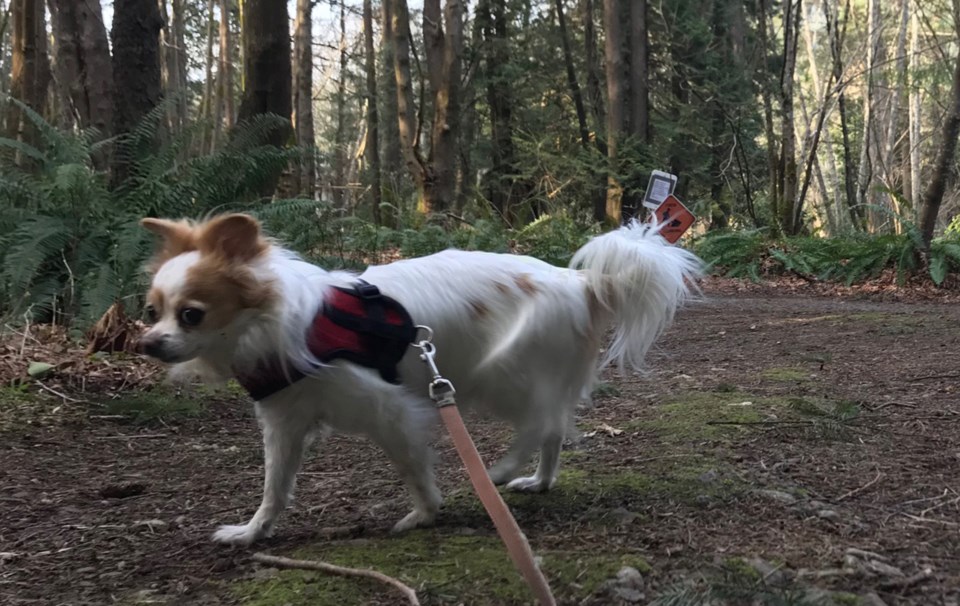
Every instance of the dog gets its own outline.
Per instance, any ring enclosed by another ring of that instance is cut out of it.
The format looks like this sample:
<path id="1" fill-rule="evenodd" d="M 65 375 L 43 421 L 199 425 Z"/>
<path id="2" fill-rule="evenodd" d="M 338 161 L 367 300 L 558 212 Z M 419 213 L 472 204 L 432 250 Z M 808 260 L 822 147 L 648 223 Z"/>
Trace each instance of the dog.
<path id="1" fill-rule="evenodd" d="M 432 375 L 410 344 L 419 324 L 431 328 L 440 372 L 454 384 L 459 406 L 491 414 L 512 424 L 517 435 L 504 456 L 488 470 L 493 482 L 514 491 L 539 492 L 550 490 L 557 478 L 561 447 L 579 403 L 589 399 L 600 369 L 608 364 L 640 369 L 647 351 L 673 319 L 676 310 L 695 293 L 702 263 L 693 253 L 665 242 L 655 225 L 635 222 L 591 239 L 575 253 L 569 268 L 560 268 L 526 256 L 453 250 L 369 268 L 361 274 L 325 270 L 309 263 L 265 236 L 257 219 L 244 214 L 228 214 L 197 222 L 144 218 L 141 225 L 159 237 L 157 251 L 149 267 L 151 281 L 145 309 L 152 325 L 141 337 L 142 352 L 172 366 L 172 375 L 220 381 L 238 377 L 249 382 L 263 436 L 266 471 L 262 503 L 247 524 L 222 526 L 212 536 L 218 542 L 247 545 L 271 535 L 282 512 L 290 502 L 304 452 L 319 430 L 364 434 L 384 450 L 410 492 L 414 509 L 393 526 L 395 532 L 433 524 L 442 500 L 434 479 L 431 437 L 438 416 L 427 390 Z M 335 297 L 348 297 L 348 303 L 378 301 L 381 327 L 392 321 L 393 341 L 379 341 L 359 358 L 321 357 L 314 346 L 318 320 Z M 520 474 L 537 449 L 540 457 L 534 475 Z M 365 363 L 387 351 L 395 352 L 394 358 Z M 602 349 L 609 330 L 613 338 Z"/>

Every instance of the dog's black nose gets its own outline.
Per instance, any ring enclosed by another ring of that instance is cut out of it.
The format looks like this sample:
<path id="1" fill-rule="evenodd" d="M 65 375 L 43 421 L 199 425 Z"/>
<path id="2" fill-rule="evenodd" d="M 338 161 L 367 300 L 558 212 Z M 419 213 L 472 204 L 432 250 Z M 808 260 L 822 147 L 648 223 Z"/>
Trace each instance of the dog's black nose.
<path id="1" fill-rule="evenodd" d="M 145 338 L 140 340 L 140 351 L 148 356 L 156 358 L 163 358 L 164 342 L 162 338 Z"/>

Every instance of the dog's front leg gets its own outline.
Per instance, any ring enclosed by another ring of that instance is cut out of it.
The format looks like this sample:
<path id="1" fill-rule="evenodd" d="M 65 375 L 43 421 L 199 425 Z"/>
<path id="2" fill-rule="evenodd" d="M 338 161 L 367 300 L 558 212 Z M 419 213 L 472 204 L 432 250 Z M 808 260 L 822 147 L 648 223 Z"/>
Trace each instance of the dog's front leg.
<path id="1" fill-rule="evenodd" d="M 222 525 L 213 536 L 214 540 L 224 543 L 248 545 L 262 538 L 270 536 L 277 520 L 292 498 L 296 474 L 300 467 L 309 432 L 309 425 L 302 420 L 279 414 L 261 406 L 258 410 L 263 426 L 263 431 L 265 466 L 265 477 L 262 503 L 251 520 L 245 525 Z"/>

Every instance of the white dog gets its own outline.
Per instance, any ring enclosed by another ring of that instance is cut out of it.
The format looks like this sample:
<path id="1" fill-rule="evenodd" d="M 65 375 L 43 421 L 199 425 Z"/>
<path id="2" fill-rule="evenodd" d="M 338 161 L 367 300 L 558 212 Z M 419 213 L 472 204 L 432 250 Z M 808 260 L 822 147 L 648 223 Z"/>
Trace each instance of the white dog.
<path id="1" fill-rule="evenodd" d="M 635 223 L 592 239 L 573 257 L 572 269 L 562 269 L 526 256 L 450 250 L 426 257 L 370 267 L 359 277 L 347 272 L 329 272 L 304 261 L 265 238 L 256 219 L 235 213 L 197 224 L 145 218 L 142 225 L 162 238 L 153 266 L 147 311 L 154 323 L 141 339 L 142 351 L 184 372 L 210 379 L 239 378 L 256 399 L 266 452 L 263 502 L 248 524 L 220 527 L 214 540 L 246 545 L 270 535 L 279 516 L 289 502 L 304 452 L 316 429 L 326 427 L 369 436 L 391 459 L 411 493 L 414 509 L 393 527 L 399 531 L 433 523 L 441 502 L 432 467 L 431 426 L 438 417 L 426 391 L 430 376 L 416 349 L 408 346 L 415 333 L 410 321 L 433 328 L 440 372 L 455 384 L 459 405 L 491 412 L 514 425 L 516 436 L 506 455 L 489 470 L 493 481 L 519 491 L 547 491 L 557 479 L 561 444 L 578 402 L 589 396 L 599 367 L 609 362 L 636 368 L 686 297 L 702 265 L 694 254 L 666 243 L 653 226 Z M 525 478 L 518 474 L 538 448 L 541 454 L 535 474 Z M 352 332 L 324 314 L 340 305 L 340 323 L 361 322 L 360 330 Z M 602 340 L 610 327 L 614 335 L 602 359 Z M 364 317 L 349 315 L 369 305 Z"/>

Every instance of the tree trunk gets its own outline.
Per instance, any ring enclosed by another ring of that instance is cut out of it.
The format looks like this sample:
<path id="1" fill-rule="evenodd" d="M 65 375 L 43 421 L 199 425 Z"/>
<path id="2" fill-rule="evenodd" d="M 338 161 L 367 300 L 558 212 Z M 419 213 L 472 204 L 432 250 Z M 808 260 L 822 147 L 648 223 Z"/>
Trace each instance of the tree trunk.
<path id="1" fill-rule="evenodd" d="M 244 50 L 244 87 L 237 119 L 238 125 L 261 114 L 273 114 L 290 121 L 292 111 L 291 48 L 287 4 L 286 0 L 244 0 L 243 9 L 242 43 Z M 269 138 L 269 143 L 282 147 L 288 140 L 291 132 L 287 129 L 278 129 Z"/>
<path id="2" fill-rule="evenodd" d="M 594 123 L 594 143 L 602 156 L 607 156 L 606 139 L 606 114 L 600 76 L 600 63 L 597 50 L 597 42 L 594 22 L 595 12 L 593 0 L 583 0 L 582 7 L 582 16 L 584 27 L 584 54 L 587 74 L 586 79 L 587 92 Z M 599 222 L 604 220 L 606 216 L 606 179 L 600 174 L 592 185 L 592 199 L 593 219 Z"/>
<path id="3" fill-rule="evenodd" d="M 505 0 L 481 0 L 478 5 L 476 18 L 480 24 L 484 37 L 483 52 L 487 86 L 487 101 L 490 112 L 492 166 L 487 176 L 491 203 L 508 225 L 514 224 L 517 218 L 515 210 L 517 181 L 516 155 L 513 141 L 512 118 L 512 103 L 507 72 L 509 59 L 507 49 L 508 39 Z"/>
<path id="4" fill-rule="evenodd" d="M 160 38 L 160 49 L 162 92 L 163 96 L 175 100 L 182 94 L 179 76 L 180 70 L 178 65 L 179 55 L 174 36 L 171 16 L 168 10 L 166 0 L 158 0 L 158 6 L 162 23 Z M 178 133 L 182 127 L 178 105 L 175 101 L 168 105 L 167 114 L 167 129 L 172 134 Z"/>
<path id="5" fill-rule="evenodd" d="M 862 205 L 869 203 L 868 192 L 872 178 L 872 165 L 871 148 L 875 146 L 874 119 L 874 92 L 875 74 L 881 38 L 880 0 L 868 0 L 868 36 L 866 66 L 866 84 L 863 103 L 863 135 L 857 183 L 858 189 L 858 203 Z"/>
<path id="6" fill-rule="evenodd" d="M 231 0 L 220 0 L 219 47 L 219 54 L 217 83 L 220 88 L 220 95 L 222 102 L 222 115 L 224 128 L 230 129 L 234 126 L 236 116 L 234 98 L 233 58 L 233 44 L 230 26 Z"/>
<path id="7" fill-rule="evenodd" d="M 921 162 L 921 112 L 920 87 L 917 81 L 918 77 L 920 53 L 920 27 L 919 10 L 914 10 L 911 21 L 911 35 L 908 72 L 911 82 L 909 96 L 909 172 L 910 176 L 909 189 L 906 193 L 910 201 L 915 214 L 921 202 L 921 185 L 922 181 Z"/>
<path id="8" fill-rule="evenodd" d="M 855 167 L 853 161 L 845 93 L 842 85 L 838 92 L 837 107 L 841 129 L 841 137 L 844 171 L 844 189 L 846 204 L 853 226 L 863 228 L 864 209 L 857 204 L 857 193 Z M 844 73 L 843 52 L 846 28 L 850 11 L 849 0 L 846 1 L 842 22 L 839 15 L 839 0 L 824 0 L 823 7 L 831 51 L 833 74 L 834 81 L 839 83 L 843 78 Z"/>
<path id="9" fill-rule="evenodd" d="M 389 11 L 390 30 L 393 38 L 392 50 L 396 85 L 398 129 L 400 147 L 405 163 L 418 190 L 418 207 L 422 207 L 426 178 L 426 170 L 419 149 L 419 135 L 416 121 L 410 59 L 410 41 L 409 12 L 405 0 L 384 0 L 385 12 Z"/>
<path id="10" fill-rule="evenodd" d="M 12 54 L 10 95 L 38 113 L 43 114 L 51 77 L 45 24 L 45 8 L 43 0 L 13 0 L 11 4 L 11 18 L 13 23 L 11 40 Z M 6 136 L 32 144 L 37 142 L 37 133 L 36 128 L 17 106 L 8 105 Z"/>
<path id="11" fill-rule="evenodd" d="M 621 222 L 623 187 L 618 178 L 619 170 L 621 142 L 628 130 L 630 84 L 629 65 L 625 54 L 628 49 L 624 18 L 627 14 L 625 0 L 604 0 L 604 11 L 606 78 L 608 97 L 607 146 L 610 173 L 608 179 L 605 213 L 606 221 L 617 224 Z"/>
<path id="12" fill-rule="evenodd" d="M 379 146 L 379 122 L 376 59 L 374 40 L 372 0 L 363 0 L 363 18 L 366 82 L 366 94 L 367 100 L 365 156 L 370 183 L 370 189 L 371 209 L 374 223 L 378 225 L 382 224 L 381 211 L 381 176 Z"/>
<path id="13" fill-rule="evenodd" d="M 568 83 L 575 108 L 581 144 L 584 150 L 588 150 L 590 137 L 585 107 L 577 78 L 571 46 L 564 13 L 563 0 L 555 0 L 555 5 Z"/>
<path id="14" fill-rule="evenodd" d="M 215 129 L 213 104 L 214 100 L 214 73 L 213 68 L 214 60 L 215 14 L 214 16 L 215 0 L 207 0 L 207 9 L 206 53 L 205 62 L 205 74 L 200 112 L 203 123 L 203 136 L 201 142 L 201 153 L 207 152 L 212 153 L 215 148 L 214 133 Z"/>
<path id="15" fill-rule="evenodd" d="M 900 0 L 901 17 L 896 49 L 896 80 L 890 105 L 881 163 L 884 185 L 888 192 L 894 191 L 895 184 L 894 157 L 894 148 L 898 138 L 897 133 L 898 127 L 901 123 L 901 105 L 907 78 L 906 69 L 907 65 L 906 52 L 906 43 L 910 17 L 910 0 Z M 897 234 L 902 232 L 902 218 L 899 200 L 889 193 L 882 194 L 888 201 L 888 205 L 894 214 L 893 221 Z"/>
<path id="16" fill-rule="evenodd" d="M 446 0 L 441 15 L 440 0 L 424 0 L 423 25 L 428 73 L 434 109 L 427 177 L 420 212 L 429 213 L 448 209 L 455 198 L 456 178 L 457 146 L 460 116 L 460 90 L 461 60 L 463 44 L 462 33 L 462 20 L 463 6 L 460 0 Z"/>
<path id="17" fill-rule="evenodd" d="M 770 16 L 767 12 L 769 0 L 758 0 L 758 36 L 763 59 L 760 63 L 761 67 L 756 75 L 760 82 L 760 89 L 764 113 L 764 125 L 766 137 L 767 159 L 767 166 L 769 185 L 769 204 L 774 226 L 779 226 L 780 209 L 782 197 L 780 172 L 778 159 L 780 155 L 778 147 L 778 139 L 775 134 L 773 116 L 773 86 L 766 68 L 768 58 L 772 50 L 769 39 L 770 25 Z"/>
<path id="18" fill-rule="evenodd" d="M 781 149 L 781 163 L 783 180 L 781 214 L 781 226 L 787 235 L 797 235 L 802 228 L 802 218 L 797 211 L 800 203 L 798 199 L 798 169 L 796 155 L 796 141 L 794 107 L 794 80 L 798 42 L 799 22 L 802 15 L 802 0 L 787 0 L 784 4 L 784 63 L 781 78 L 782 128 Z"/>
<path id="19" fill-rule="evenodd" d="M 940 208 L 946 190 L 947 182 L 953 166 L 956 153 L 957 141 L 960 136 L 960 53 L 959 51 L 954 68 L 953 79 L 949 103 L 940 129 L 943 135 L 937 155 L 934 162 L 929 183 L 923 197 L 923 204 L 920 220 L 921 235 L 925 251 L 929 251 L 933 237 Z M 956 34 L 960 37 L 960 0 L 953 0 L 952 4 L 953 8 Z"/>
<path id="20" fill-rule="evenodd" d="M 298 192 L 311 198 L 315 196 L 315 140 L 312 96 L 313 92 L 312 74 L 313 70 L 312 31 L 312 0 L 297 0 L 297 12 L 294 41 L 295 55 L 294 121 L 297 144 L 303 148 L 298 174 Z"/>
<path id="21" fill-rule="evenodd" d="M 382 28 L 380 50 L 384 68 L 381 75 L 380 97 L 382 100 L 380 122 L 382 137 L 382 175 L 385 179 L 384 192 L 387 197 L 387 202 L 397 206 L 400 201 L 398 197 L 402 177 L 403 157 L 401 150 L 399 131 L 399 122 L 397 110 L 397 79 L 394 67 L 394 60 L 391 0 L 381 0 L 381 14 Z"/>
<path id="22" fill-rule="evenodd" d="M 183 127 L 189 119 L 188 102 L 188 83 L 187 79 L 188 61 L 186 42 L 186 26 L 184 13 L 186 0 L 171 0 L 171 32 L 177 71 L 175 75 L 177 82 L 177 89 L 181 93 L 175 101 L 176 115 L 176 122 Z"/>
<path id="23" fill-rule="evenodd" d="M 115 0 L 111 37 L 113 54 L 112 59 L 115 89 L 114 121 L 116 133 L 130 133 L 158 104 L 162 96 L 161 75 L 160 32 L 163 24 L 157 0 Z M 133 150 L 123 145 L 115 156 L 112 179 L 115 186 L 126 179 Z"/>
<path id="24" fill-rule="evenodd" d="M 338 208 L 343 208 L 346 197 L 346 184 L 347 160 L 348 154 L 346 136 L 346 81 L 348 74 L 348 62 L 346 28 L 346 10 L 344 0 L 340 0 L 340 11 L 339 20 L 340 28 L 339 51 L 339 73 L 336 100 L 336 127 L 334 143 L 333 190 L 334 205 Z"/>
<path id="25" fill-rule="evenodd" d="M 648 0 L 634 0 L 630 5 L 629 66 L 630 87 L 629 92 L 629 114 L 628 121 L 630 134 L 640 143 L 647 147 L 650 143 L 651 137 L 649 111 L 649 98 L 648 33 L 647 22 Z M 628 220 L 643 212 L 641 204 L 644 184 L 634 182 L 627 183 L 623 195 L 621 214 L 623 220 Z"/>

